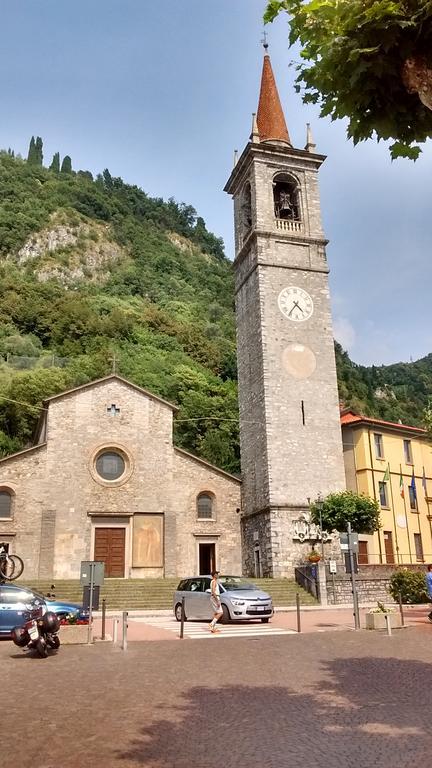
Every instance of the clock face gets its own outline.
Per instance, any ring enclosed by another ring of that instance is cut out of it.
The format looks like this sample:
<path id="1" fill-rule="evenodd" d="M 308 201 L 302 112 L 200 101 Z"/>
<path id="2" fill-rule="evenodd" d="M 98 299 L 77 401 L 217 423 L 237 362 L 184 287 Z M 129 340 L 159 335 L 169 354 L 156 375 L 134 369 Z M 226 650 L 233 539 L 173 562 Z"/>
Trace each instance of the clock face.
<path id="1" fill-rule="evenodd" d="M 295 286 L 290 286 L 283 289 L 280 293 L 278 299 L 278 305 L 280 310 L 285 317 L 295 322 L 301 322 L 310 318 L 313 312 L 313 301 L 310 295 L 304 290 Z"/>

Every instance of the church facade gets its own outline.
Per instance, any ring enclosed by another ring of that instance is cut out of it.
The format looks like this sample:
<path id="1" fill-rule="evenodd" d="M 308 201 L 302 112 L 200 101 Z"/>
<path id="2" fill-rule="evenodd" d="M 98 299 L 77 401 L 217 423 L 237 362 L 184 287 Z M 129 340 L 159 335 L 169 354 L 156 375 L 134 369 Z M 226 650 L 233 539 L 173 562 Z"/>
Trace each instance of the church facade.
<path id="1" fill-rule="evenodd" d="M 174 446 L 172 438 L 174 406 L 116 375 L 112 375 L 49 398 L 45 403 L 33 447 L 0 460 L 0 540 L 24 559 L 26 579 L 56 579 L 79 578 L 81 560 L 105 560 L 105 576 L 138 578 L 191 575 L 210 572 L 215 566 L 227 573 L 241 573 L 240 528 L 240 480 Z"/>

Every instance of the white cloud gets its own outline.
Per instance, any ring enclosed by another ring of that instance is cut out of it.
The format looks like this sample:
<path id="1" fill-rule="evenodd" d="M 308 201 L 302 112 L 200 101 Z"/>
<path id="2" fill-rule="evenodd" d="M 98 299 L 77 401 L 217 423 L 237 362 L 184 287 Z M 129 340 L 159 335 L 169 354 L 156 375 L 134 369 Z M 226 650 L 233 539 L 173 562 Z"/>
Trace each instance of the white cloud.
<path id="1" fill-rule="evenodd" d="M 345 317 L 338 316 L 334 320 L 334 338 L 340 343 L 344 350 L 351 352 L 356 342 L 356 332 L 350 321 Z"/>

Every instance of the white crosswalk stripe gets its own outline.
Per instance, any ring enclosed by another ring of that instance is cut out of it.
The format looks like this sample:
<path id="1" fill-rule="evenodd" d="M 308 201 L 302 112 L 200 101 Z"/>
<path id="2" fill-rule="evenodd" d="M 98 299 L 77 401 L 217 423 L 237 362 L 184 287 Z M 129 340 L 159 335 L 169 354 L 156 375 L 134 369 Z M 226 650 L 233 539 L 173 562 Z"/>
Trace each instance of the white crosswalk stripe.
<path id="1" fill-rule="evenodd" d="M 211 633 L 207 622 L 189 621 L 184 623 L 184 637 L 192 639 L 205 639 L 217 637 L 233 638 L 234 637 L 261 637 L 281 635 L 296 634 L 293 630 L 274 627 L 268 624 L 251 624 L 221 625 L 219 633 Z M 180 623 L 173 618 L 165 617 L 130 617 L 129 622 L 135 622 L 144 623 L 157 628 L 167 630 L 179 635 L 180 631 Z"/>

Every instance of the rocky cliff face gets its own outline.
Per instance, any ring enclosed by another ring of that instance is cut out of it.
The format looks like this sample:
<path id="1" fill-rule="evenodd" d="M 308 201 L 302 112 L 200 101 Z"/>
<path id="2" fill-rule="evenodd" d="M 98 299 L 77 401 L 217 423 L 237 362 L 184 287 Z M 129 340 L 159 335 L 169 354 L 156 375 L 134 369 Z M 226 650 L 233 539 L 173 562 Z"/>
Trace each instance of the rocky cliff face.
<path id="1" fill-rule="evenodd" d="M 94 222 L 89 223 L 83 218 L 78 218 L 75 212 L 70 218 L 67 213 L 53 214 L 49 227 L 33 235 L 24 245 L 13 258 L 22 266 L 31 264 L 32 271 L 40 282 L 56 278 L 65 286 L 83 280 L 102 283 L 108 278 L 110 265 L 126 257 L 122 248 L 111 239 L 109 226 Z"/>

